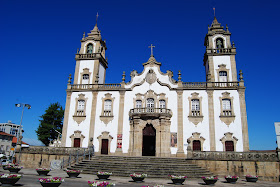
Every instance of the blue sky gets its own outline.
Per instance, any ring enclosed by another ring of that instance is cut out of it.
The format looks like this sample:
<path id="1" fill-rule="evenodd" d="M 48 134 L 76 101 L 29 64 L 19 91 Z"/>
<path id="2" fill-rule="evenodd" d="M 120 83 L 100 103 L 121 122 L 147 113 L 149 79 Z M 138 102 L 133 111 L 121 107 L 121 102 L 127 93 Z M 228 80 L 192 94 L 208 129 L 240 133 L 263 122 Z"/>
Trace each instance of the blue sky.
<path id="1" fill-rule="evenodd" d="M 35 131 L 39 124 L 40 117 L 51 103 L 58 102 L 64 107 L 66 96 L 66 87 L 69 73 L 74 73 L 75 65 L 75 54 L 80 45 L 80 41 L 84 32 L 88 33 L 94 28 L 97 12 L 99 13 L 98 26 L 104 39 L 106 39 L 108 49 L 107 52 L 109 67 L 106 74 L 106 83 L 120 83 L 123 70 L 127 74 L 126 81 L 130 80 L 129 74 L 133 70 L 142 71 L 142 63 L 148 60 L 150 53 L 149 44 L 155 45 L 154 54 L 157 60 L 162 63 L 162 71 L 172 70 L 176 80 L 178 71 L 181 70 L 183 82 L 205 82 L 205 70 L 203 64 L 203 55 L 205 51 L 204 38 L 207 31 L 207 26 L 213 21 L 213 7 L 215 6 L 217 19 L 223 26 L 228 25 L 237 49 L 236 61 L 238 70 L 243 69 L 246 91 L 250 149 L 257 150 L 276 149 L 274 122 L 280 121 L 279 110 L 280 103 L 279 94 L 280 89 L 279 84 L 279 47 L 280 41 L 279 36 L 280 24 L 279 1 L 237 0 L 233 1 L 211 0 L 184 0 L 162 1 L 144 0 L 140 1 L 108 0 L 97 1 L 73 0 L 62 1 L 44 0 L 14 0 L 6 1 L 2 0 L 0 4 L 1 29 L 0 40 L 1 67 L 0 72 L 1 89 L 0 106 L 0 122 L 6 122 L 10 120 L 15 123 L 20 124 L 21 109 L 15 107 L 14 103 L 29 103 L 33 108 L 25 111 L 23 119 L 24 136 L 29 142 L 34 144 L 37 138 Z"/>

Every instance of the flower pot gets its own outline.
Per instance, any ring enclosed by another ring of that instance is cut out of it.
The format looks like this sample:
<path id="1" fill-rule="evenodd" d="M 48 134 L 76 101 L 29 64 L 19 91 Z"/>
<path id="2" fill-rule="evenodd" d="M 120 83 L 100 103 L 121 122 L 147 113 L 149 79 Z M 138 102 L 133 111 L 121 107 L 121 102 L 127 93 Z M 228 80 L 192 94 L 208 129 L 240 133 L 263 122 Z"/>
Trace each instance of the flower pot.
<path id="1" fill-rule="evenodd" d="M 235 182 L 239 179 L 237 178 L 225 178 L 228 184 L 229 183 L 234 183 L 232 184 L 237 183 Z"/>
<path id="2" fill-rule="evenodd" d="M 67 172 L 67 173 L 70 179 L 71 178 L 77 178 L 77 176 L 81 173 L 76 172 L 76 173 Z"/>
<path id="3" fill-rule="evenodd" d="M 18 168 L 9 168 L 7 169 L 11 172 L 9 173 L 17 173 L 22 169 Z"/>
<path id="4" fill-rule="evenodd" d="M 40 182 L 43 187 L 57 187 L 61 185 L 61 182 L 56 182 L 58 183 L 52 182 L 54 183 L 49 182 L 45 183 L 46 182 Z"/>
<path id="5" fill-rule="evenodd" d="M 184 179 L 171 179 L 175 185 L 182 185 L 182 183 L 186 180 Z"/>
<path id="6" fill-rule="evenodd" d="M 203 179 L 203 181 L 204 181 L 206 185 L 214 185 L 217 181 L 217 179 L 213 179 L 209 180 L 207 179 Z"/>
<path id="7" fill-rule="evenodd" d="M 7 166 L 6 165 L 2 165 L 2 166 L 4 170 L 8 170 Z"/>
<path id="8" fill-rule="evenodd" d="M 19 181 L 20 178 L 0 178 L 0 182 L 3 184 L 0 186 L 12 186 L 18 181 Z"/>
<path id="9" fill-rule="evenodd" d="M 246 177 L 246 181 L 249 182 L 255 182 L 259 179 L 256 177 Z"/>
<path id="10" fill-rule="evenodd" d="M 101 180 L 105 180 L 109 178 L 111 176 L 109 175 L 97 175 L 97 177 Z"/>
<path id="11" fill-rule="evenodd" d="M 145 177 L 132 177 L 133 181 L 136 182 L 143 182 L 144 178 Z"/>
<path id="12" fill-rule="evenodd" d="M 36 170 L 40 177 L 41 176 L 47 176 L 47 175 L 50 171 L 49 170 L 45 170 L 39 171 L 41 170 Z"/>

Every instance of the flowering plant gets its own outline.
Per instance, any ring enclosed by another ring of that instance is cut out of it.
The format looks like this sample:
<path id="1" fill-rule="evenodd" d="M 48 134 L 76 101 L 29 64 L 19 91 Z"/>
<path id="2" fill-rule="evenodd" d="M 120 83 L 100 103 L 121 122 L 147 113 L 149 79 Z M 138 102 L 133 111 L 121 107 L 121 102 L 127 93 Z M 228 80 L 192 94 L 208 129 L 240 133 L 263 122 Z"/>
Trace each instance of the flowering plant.
<path id="1" fill-rule="evenodd" d="M 39 182 L 44 183 L 59 183 L 64 182 L 64 179 L 63 179 L 59 177 L 54 177 L 52 178 L 39 178 Z"/>
<path id="2" fill-rule="evenodd" d="M 14 165 L 7 165 L 6 168 L 17 169 L 22 169 L 23 167 L 22 166 Z"/>
<path id="3" fill-rule="evenodd" d="M 98 170 L 97 175 L 112 175 L 112 172 L 105 172 L 99 171 Z"/>
<path id="4" fill-rule="evenodd" d="M 21 175 L 15 174 L 2 174 L 1 173 L 0 178 L 21 178 Z"/>
<path id="5" fill-rule="evenodd" d="M 209 180 L 218 180 L 218 177 L 215 176 L 205 177 L 203 175 L 202 179 Z"/>
<path id="6" fill-rule="evenodd" d="M 51 171 L 51 169 L 49 168 L 37 168 L 36 171 Z"/>
<path id="7" fill-rule="evenodd" d="M 141 186 L 144 187 L 164 187 L 164 185 L 158 185 L 158 184 L 155 186 Z"/>
<path id="8" fill-rule="evenodd" d="M 234 176 L 228 175 L 226 176 L 225 177 L 225 178 L 238 179 L 240 178 L 238 176 Z"/>
<path id="9" fill-rule="evenodd" d="M 147 174 L 141 173 L 143 174 L 134 173 L 129 175 L 132 177 L 140 178 L 144 178 L 147 177 Z"/>
<path id="10" fill-rule="evenodd" d="M 246 175 L 246 177 L 254 178 L 258 178 L 258 176 L 250 175 Z"/>
<path id="11" fill-rule="evenodd" d="M 81 173 L 83 171 L 79 170 L 66 170 L 67 173 Z"/>
<path id="12" fill-rule="evenodd" d="M 88 185 L 91 186 L 96 187 L 100 186 L 103 187 L 108 187 L 115 186 L 115 184 L 114 183 L 110 183 L 105 181 L 100 182 L 98 181 L 94 181 L 92 182 L 88 181 Z"/>
<path id="13" fill-rule="evenodd" d="M 187 176 L 173 175 L 167 175 L 172 179 L 186 179 L 187 177 Z"/>

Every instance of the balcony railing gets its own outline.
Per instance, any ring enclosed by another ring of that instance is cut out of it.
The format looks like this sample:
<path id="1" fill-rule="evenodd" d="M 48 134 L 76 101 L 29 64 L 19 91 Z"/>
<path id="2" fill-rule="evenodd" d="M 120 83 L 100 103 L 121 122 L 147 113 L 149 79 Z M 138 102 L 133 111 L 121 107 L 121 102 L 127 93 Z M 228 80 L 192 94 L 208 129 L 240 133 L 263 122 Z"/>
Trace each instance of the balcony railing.
<path id="1" fill-rule="evenodd" d="M 217 48 L 215 49 L 206 49 L 207 53 L 210 54 L 208 53 L 215 54 L 229 54 L 236 53 L 236 48 Z"/>
<path id="2" fill-rule="evenodd" d="M 113 90 L 121 88 L 121 84 L 73 84 L 70 89 L 73 90 L 93 90 L 97 89 L 102 90 Z"/>
<path id="3" fill-rule="evenodd" d="M 162 115 L 165 116 L 171 117 L 172 115 L 172 111 L 170 109 L 162 108 L 152 108 L 149 107 L 145 108 L 135 108 L 130 110 L 129 115 L 131 117 L 135 116 L 144 117 L 158 117 Z"/>

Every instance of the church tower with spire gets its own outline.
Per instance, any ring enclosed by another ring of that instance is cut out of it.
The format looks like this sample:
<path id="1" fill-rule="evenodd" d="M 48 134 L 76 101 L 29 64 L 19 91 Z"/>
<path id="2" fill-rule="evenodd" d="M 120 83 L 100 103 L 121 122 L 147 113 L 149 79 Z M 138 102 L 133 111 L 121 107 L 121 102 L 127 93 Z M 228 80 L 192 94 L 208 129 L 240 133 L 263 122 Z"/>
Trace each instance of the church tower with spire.
<path id="1" fill-rule="evenodd" d="M 208 32 L 206 35 L 204 44 L 206 47 L 206 51 L 204 57 L 204 64 L 206 72 L 207 81 L 212 82 L 237 82 L 237 75 L 235 57 L 236 53 L 236 49 L 234 43 L 230 39 L 231 34 L 226 25 L 226 30 L 224 30 L 224 27 L 218 22 L 215 16 L 214 19 L 210 27 L 208 27 Z"/>
<path id="2" fill-rule="evenodd" d="M 106 47 L 106 43 L 105 40 L 102 40 L 101 33 L 96 24 L 93 29 L 89 34 L 88 32 L 87 38 L 84 33 L 82 40 L 81 41 L 81 48 L 77 50 L 77 53 L 75 57 L 76 61 L 76 65 L 74 79 L 74 84 L 93 84 L 97 83 L 100 84 L 104 84 L 105 80 L 106 70 L 108 66 L 107 60 L 105 56 Z"/>

